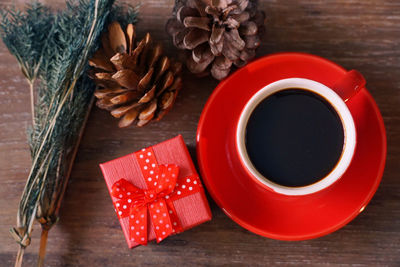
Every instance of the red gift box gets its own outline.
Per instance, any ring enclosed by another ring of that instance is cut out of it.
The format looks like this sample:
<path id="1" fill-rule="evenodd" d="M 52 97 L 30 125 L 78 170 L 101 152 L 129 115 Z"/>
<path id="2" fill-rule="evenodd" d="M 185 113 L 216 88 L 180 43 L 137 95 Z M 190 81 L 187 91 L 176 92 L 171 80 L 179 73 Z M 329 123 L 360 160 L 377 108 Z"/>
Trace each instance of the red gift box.
<path id="1" fill-rule="evenodd" d="M 211 214 L 203 188 L 186 146 L 181 135 L 150 147 L 100 165 L 102 171 L 129 247 L 134 247 L 140 244 L 146 245 L 148 240 L 156 239 L 158 243 L 167 236 L 179 233 L 211 219 Z"/>

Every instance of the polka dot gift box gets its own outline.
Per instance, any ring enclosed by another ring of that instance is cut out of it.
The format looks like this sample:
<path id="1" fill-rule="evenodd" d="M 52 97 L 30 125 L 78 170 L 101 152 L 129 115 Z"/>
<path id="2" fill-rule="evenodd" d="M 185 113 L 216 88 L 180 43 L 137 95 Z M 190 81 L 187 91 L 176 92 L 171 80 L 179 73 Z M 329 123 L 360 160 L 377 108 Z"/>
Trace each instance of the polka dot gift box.
<path id="1" fill-rule="evenodd" d="M 146 245 L 148 241 L 155 240 L 159 243 L 168 236 L 177 234 L 211 219 L 211 214 L 200 179 L 195 169 L 181 134 L 179 136 L 150 147 L 100 165 L 115 208 L 116 213 L 120 221 L 127 243 L 130 248 L 140 245 Z"/>

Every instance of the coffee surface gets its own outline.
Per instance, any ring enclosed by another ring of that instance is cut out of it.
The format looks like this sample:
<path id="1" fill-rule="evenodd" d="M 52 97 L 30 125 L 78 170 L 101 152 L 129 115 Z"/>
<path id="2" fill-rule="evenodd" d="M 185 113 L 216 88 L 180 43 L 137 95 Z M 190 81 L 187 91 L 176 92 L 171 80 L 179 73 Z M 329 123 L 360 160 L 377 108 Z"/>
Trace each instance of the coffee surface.
<path id="1" fill-rule="evenodd" d="M 344 142 L 344 132 L 341 120 L 334 108 L 323 98 L 318 95 L 306 90 L 297 88 L 290 88 L 275 93 L 260 102 L 251 115 L 247 123 L 245 139 L 247 152 L 255 168 L 266 178 L 278 184 L 291 187 L 296 187 L 310 185 L 320 180 L 330 173 L 340 159 Z"/>

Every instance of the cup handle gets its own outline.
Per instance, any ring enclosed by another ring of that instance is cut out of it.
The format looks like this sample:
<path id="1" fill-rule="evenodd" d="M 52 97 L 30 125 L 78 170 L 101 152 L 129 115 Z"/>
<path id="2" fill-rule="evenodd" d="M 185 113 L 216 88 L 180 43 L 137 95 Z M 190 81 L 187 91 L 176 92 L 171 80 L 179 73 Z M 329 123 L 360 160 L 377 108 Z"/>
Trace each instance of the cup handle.
<path id="1" fill-rule="evenodd" d="M 346 102 L 347 101 L 352 97 L 359 92 L 361 88 L 365 87 L 366 83 L 365 79 L 361 73 L 355 70 L 351 70 L 346 73 L 344 77 L 335 84 L 332 89 Z"/>

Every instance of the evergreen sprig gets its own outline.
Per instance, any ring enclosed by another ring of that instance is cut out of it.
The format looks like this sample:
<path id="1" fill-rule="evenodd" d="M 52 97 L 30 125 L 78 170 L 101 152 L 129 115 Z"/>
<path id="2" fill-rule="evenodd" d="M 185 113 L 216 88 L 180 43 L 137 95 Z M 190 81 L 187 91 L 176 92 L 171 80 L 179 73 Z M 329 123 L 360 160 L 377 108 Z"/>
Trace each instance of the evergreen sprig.
<path id="1" fill-rule="evenodd" d="M 112 8 L 114 0 L 69 0 L 66 4 L 66 9 L 53 14 L 48 7 L 36 2 L 27 6 L 24 12 L 13 9 L 0 10 L 0 35 L 11 53 L 15 56 L 30 86 L 32 102 L 34 104 L 32 128 L 28 131 L 32 160 L 32 166 L 21 199 L 17 219 L 17 226 L 10 231 L 20 246 L 20 251 L 18 259 L 21 264 L 24 248 L 29 245 L 33 222 L 36 218 L 40 222 L 47 241 L 47 232 L 58 219 L 58 211 L 67 183 L 72 164 L 89 111 L 95 86 L 87 76 L 83 75 L 88 68 L 87 62 L 90 57 L 98 48 L 100 35 L 105 25 L 111 20 L 117 20 L 127 23 L 135 22 L 137 17 L 137 8 L 117 6 Z M 41 245 L 39 256 L 39 265 L 43 264 L 45 243 Z M 36 84 L 36 93 L 32 92 Z"/>
<path id="2" fill-rule="evenodd" d="M 26 6 L 26 11 L 22 12 L 13 8 L 0 10 L 0 14 L 1 18 L 0 27 L 1 34 L 3 41 L 10 51 L 17 59 L 21 67 L 22 72 L 29 81 L 33 80 L 37 74 L 44 50 L 46 49 L 47 38 L 49 33 L 53 27 L 54 16 L 51 12 L 50 9 L 37 2 L 35 2 Z"/>

